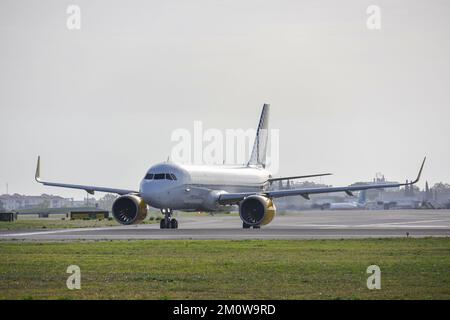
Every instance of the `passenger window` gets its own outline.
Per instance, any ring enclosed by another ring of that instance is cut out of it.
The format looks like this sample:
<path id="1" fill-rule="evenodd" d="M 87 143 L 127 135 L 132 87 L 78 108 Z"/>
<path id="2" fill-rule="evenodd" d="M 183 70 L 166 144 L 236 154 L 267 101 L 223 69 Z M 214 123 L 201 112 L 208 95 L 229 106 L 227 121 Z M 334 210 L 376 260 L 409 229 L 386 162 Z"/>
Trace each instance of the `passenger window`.
<path id="1" fill-rule="evenodd" d="M 152 180 L 154 175 L 152 174 L 147 174 L 144 179 L 147 180 Z"/>
<path id="2" fill-rule="evenodd" d="M 177 180 L 176 176 L 174 174 L 170 174 L 173 180 Z"/>
<path id="3" fill-rule="evenodd" d="M 155 180 L 161 180 L 165 179 L 165 174 L 155 174 L 154 177 Z"/>
<path id="4" fill-rule="evenodd" d="M 168 180 L 173 180 L 170 174 L 165 174 L 165 178 Z"/>

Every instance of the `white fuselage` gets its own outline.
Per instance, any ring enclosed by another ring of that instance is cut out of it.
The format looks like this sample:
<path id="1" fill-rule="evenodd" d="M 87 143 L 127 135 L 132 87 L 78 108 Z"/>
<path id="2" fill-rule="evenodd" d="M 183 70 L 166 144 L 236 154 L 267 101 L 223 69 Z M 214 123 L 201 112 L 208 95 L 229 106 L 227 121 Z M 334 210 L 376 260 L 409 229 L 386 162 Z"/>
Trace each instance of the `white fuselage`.
<path id="1" fill-rule="evenodd" d="M 140 186 L 140 193 L 145 202 L 150 206 L 157 208 L 168 208 L 177 210 L 206 211 L 211 211 L 220 210 L 222 207 L 217 204 L 217 196 L 222 193 L 233 192 L 252 192 L 265 190 L 269 184 L 268 180 L 271 176 L 268 171 L 260 167 L 244 166 L 218 166 L 196 165 L 183 165 L 170 162 L 165 162 L 153 166 L 149 169 Z"/>

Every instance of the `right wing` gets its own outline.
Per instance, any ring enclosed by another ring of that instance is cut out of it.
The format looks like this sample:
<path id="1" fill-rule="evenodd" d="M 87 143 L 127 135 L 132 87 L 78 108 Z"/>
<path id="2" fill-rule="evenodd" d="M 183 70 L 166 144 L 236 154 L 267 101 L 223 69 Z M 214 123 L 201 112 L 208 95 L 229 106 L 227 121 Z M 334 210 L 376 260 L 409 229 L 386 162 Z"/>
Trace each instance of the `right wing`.
<path id="1" fill-rule="evenodd" d="M 102 192 L 120 194 L 118 195 L 133 194 L 139 194 L 139 192 L 131 190 L 121 189 L 103 187 L 91 186 L 81 185 L 69 184 L 53 182 L 48 182 L 40 180 L 40 156 L 38 156 L 36 171 L 35 175 L 35 179 L 37 182 L 47 186 L 51 186 L 67 188 L 78 189 L 84 190 L 89 193 L 93 195 L 95 191 Z"/>
<path id="2" fill-rule="evenodd" d="M 220 195 L 218 201 L 221 205 L 238 204 L 242 200 L 249 196 L 259 194 L 271 198 L 277 198 L 289 196 L 301 196 L 306 199 L 309 199 L 309 195 L 314 194 L 340 192 L 344 192 L 349 195 L 353 195 L 352 191 L 358 191 L 372 189 L 378 189 L 398 187 L 415 184 L 419 181 L 426 158 L 425 157 L 420 168 L 417 178 L 413 181 L 408 183 L 375 184 L 360 185 L 356 186 L 338 187 L 330 187 L 308 188 L 280 190 L 257 192 L 235 193 L 225 193 Z"/>

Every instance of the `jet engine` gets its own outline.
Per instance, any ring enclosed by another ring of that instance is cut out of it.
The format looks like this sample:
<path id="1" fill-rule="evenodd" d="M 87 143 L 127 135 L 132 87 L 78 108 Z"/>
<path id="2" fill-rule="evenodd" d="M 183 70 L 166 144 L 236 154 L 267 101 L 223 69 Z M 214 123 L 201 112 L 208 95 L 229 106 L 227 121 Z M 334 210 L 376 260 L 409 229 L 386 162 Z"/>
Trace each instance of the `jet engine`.
<path id="1" fill-rule="evenodd" d="M 272 199 L 259 195 L 253 195 L 248 197 L 241 201 L 239 205 L 239 211 L 240 217 L 243 222 L 249 226 L 258 226 L 265 225 L 271 222 L 275 216 L 276 210 L 275 206 Z"/>
<path id="2" fill-rule="evenodd" d="M 134 195 L 125 195 L 121 196 L 114 201 L 112 208 L 112 212 L 113 216 L 119 223 L 124 225 L 137 224 L 143 221 L 147 215 L 147 206 L 143 199 L 138 196 Z"/>

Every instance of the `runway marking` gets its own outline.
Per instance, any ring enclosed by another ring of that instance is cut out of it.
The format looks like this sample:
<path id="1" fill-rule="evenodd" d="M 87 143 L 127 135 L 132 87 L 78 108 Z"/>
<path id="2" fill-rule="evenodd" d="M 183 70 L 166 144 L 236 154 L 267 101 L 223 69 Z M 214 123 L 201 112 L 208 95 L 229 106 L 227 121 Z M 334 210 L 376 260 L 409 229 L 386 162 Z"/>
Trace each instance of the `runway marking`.
<path id="1" fill-rule="evenodd" d="M 376 224 L 372 225 L 368 225 L 354 226 L 356 227 L 371 228 L 369 227 L 378 228 L 383 228 L 390 229 L 395 228 L 404 229 L 402 228 L 411 229 L 430 228 L 449 228 L 449 226 L 441 225 L 419 225 L 421 226 L 415 225 L 398 225 L 380 224 Z"/>
<path id="2" fill-rule="evenodd" d="M 284 226 L 275 226 L 266 229 L 270 229 L 275 230 L 281 227 L 287 227 L 287 229 L 293 229 L 301 227 L 306 228 L 329 229 L 354 229 L 366 227 L 375 228 L 407 228 L 411 229 L 428 228 L 448 228 L 448 226 L 442 225 L 423 225 L 419 226 L 415 225 L 408 225 L 396 223 L 383 223 L 381 224 L 351 225 L 332 225 L 310 224 L 299 224 Z M 132 231 L 137 229 L 142 230 L 160 230 L 152 226 L 145 226 L 141 225 L 140 227 L 134 226 L 135 227 L 125 226 L 94 228 L 88 228 L 64 229 L 44 231 L 28 232 L 5 234 L 1 234 L 0 237 L 15 237 L 47 235 L 65 233 L 90 232 L 113 230 L 128 230 Z M 232 230 L 236 228 L 223 228 L 223 230 Z M 110 235 L 101 235 L 104 236 L 112 236 Z M 447 220 L 439 220 L 443 222 Z M 198 230 L 202 230 L 202 228 L 198 228 Z M 189 228 L 178 229 L 181 230 Z"/>
<path id="3" fill-rule="evenodd" d="M 439 215 L 427 212 L 420 215 L 412 214 L 406 215 L 395 212 L 386 213 L 380 212 L 354 216 L 338 214 L 324 216 L 315 214 L 294 216 L 278 216 L 274 223 L 257 230 L 242 230 L 242 221 L 237 216 L 229 217 L 178 217 L 182 227 L 177 230 L 159 230 L 159 223 L 123 226 L 119 225 L 106 227 L 86 228 L 11 230 L 0 231 L 0 241 L 20 240 L 29 241 L 50 241 L 105 240 L 121 240 L 162 239 L 166 240 L 189 239 L 244 239 L 312 239 L 316 238 L 324 239 L 359 238 L 405 237 L 407 232 L 413 237 L 435 236 L 442 237 L 450 237 L 450 212 L 448 210 Z"/>
<path id="4" fill-rule="evenodd" d="M 305 228 L 312 227 L 320 229 L 325 229 L 346 228 L 350 229 L 361 228 L 417 228 L 448 228 L 448 225 L 414 225 L 404 224 L 410 222 L 404 222 L 400 223 L 383 223 L 365 224 L 359 225 L 337 224 L 292 224 L 284 225 L 281 227 L 289 228 L 294 228 L 303 227 Z M 274 226 L 268 228 L 275 229 L 281 226 Z"/>
<path id="5" fill-rule="evenodd" d="M 132 229 L 125 227 L 117 226 L 118 227 L 113 227 L 91 228 L 72 228 L 54 230 L 46 231 L 26 232 L 9 234 L 0 234 L 0 237 L 5 237 L 22 236 L 43 235 L 62 233 L 78 232 L 93 231 L 112 230 L 119 229 L 123 230 L 124 229 Z"/>
<path id="6" fill-rule="evenodd" d="M 355 225 L 355 227 L 384 227 L 391 228 L 395 227 L 408 228 L 446 228 L 450 226 L 446 225 L 419 225 L 421 226 L 413 225 L 410 224 L 414 224 L 424 223 L 435 222 L 445 222 L 450 221 L 449 219 L 435 219 L 433 220 L 423 220 L 409 221 L 395 222 L 377 223 L 371 224 Z"/>
<path id="7" fill-rule="evenodd" d="M 275 234 L 270 235 L 190 235 L 181 235 L 176 237 L 168 235 L 159 235 L 142 237 L 138 236 L 121 236 L 113 235 L 91 236 L 87 236 L 81 237 L 73 235 L 63 238 L 53 237 L 55 238 L 48 238 L 36 239 L 37 241 L 42 240 L 69 240 L 67 241 L 76 240 L 98 240 L 102 241 L 117 240 L 229 240 L 241 240 L 245 239 L 256 240 L 289 239 L 295 240 L 298 239 L 322 239 L 326 238 L 333 239 L 369 238 L 401 238 L 408 237 L 404 234 L 341 234 L 337 235 L 315 234 L 297 235 Z M 418 234 L 418 235 L 411 234 L 408 236 L 412 238 L 431 237 L 449 237 L 446 235 L 437 234 L 439 235 Z"/>

